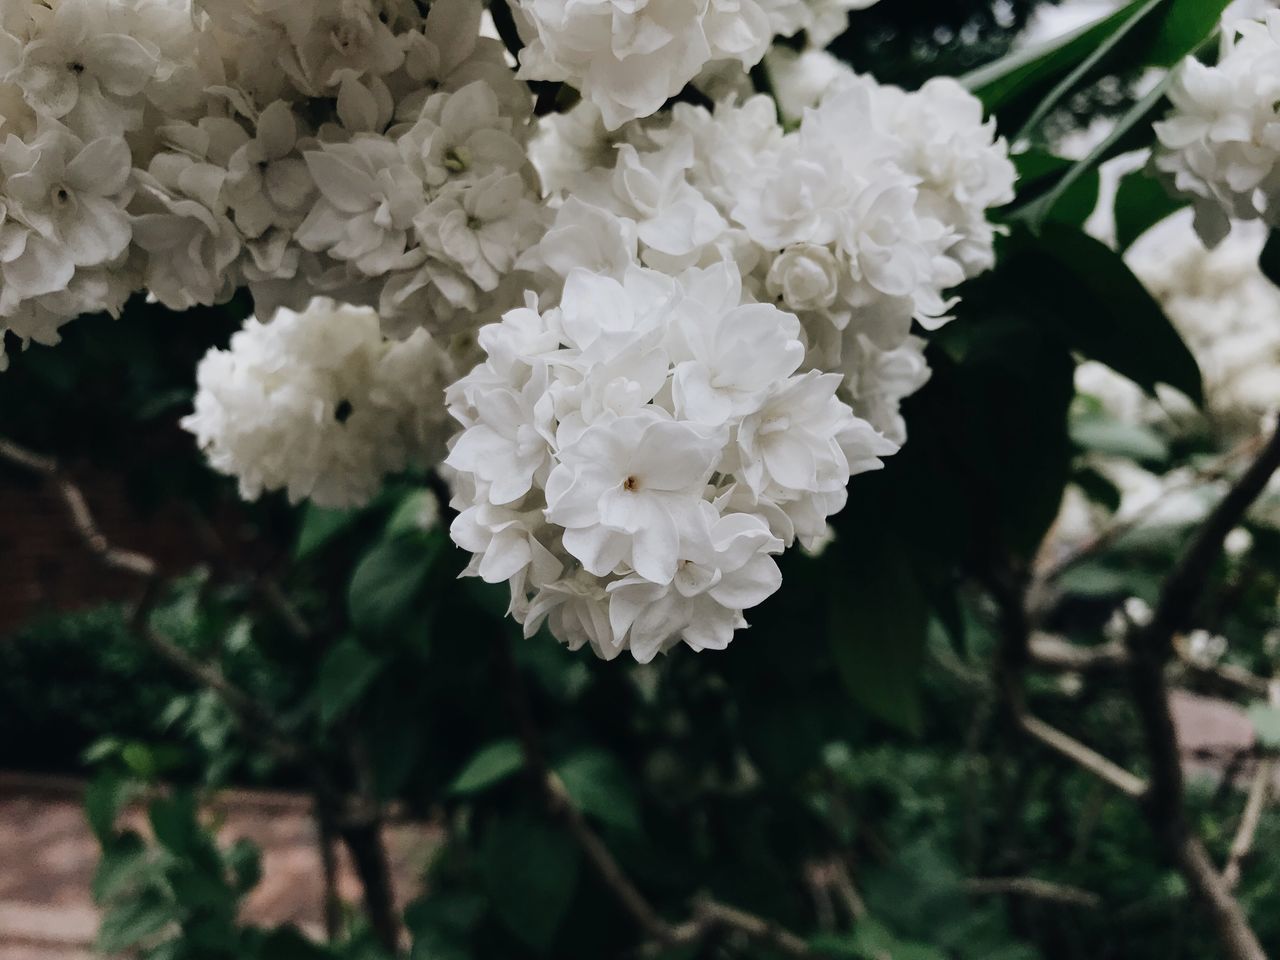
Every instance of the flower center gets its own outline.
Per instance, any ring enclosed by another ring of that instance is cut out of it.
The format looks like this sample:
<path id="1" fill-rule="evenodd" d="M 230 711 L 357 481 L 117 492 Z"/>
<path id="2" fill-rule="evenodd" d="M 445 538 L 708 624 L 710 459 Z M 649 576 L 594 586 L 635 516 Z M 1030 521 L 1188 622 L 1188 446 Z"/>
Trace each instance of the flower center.
<path id="1" fill-rule="evenodd" d="M 57 186 L 51 193 L 51 201 L 54 206 L 60 208 L 68 206 L 71 201 L 71 195 L 65 186 Z"/>
<path id="2" fill-rule="evenodd" d="M 74 74 L 79 75 L 84 73 L 86 68 L 85 68 L 84 64 L 78 61 L 73 61 L 67 65 L 69 70 Z"/>
<path id="3" fill-rule="evenodd" d="M 640 486 L 639 478 L 634 475 L 630 475 L 623 481 L 623 489 L 629 492 L 636 492 Z"/>
<path id="4" fill-rule="evenodd" d="M 456 146 L 448 149 L 444 154 L 443 163 L 446 169 L 456 173 L 467 170 L 470 163 L 470 155 L 466 148 L 461 146 Z"/>

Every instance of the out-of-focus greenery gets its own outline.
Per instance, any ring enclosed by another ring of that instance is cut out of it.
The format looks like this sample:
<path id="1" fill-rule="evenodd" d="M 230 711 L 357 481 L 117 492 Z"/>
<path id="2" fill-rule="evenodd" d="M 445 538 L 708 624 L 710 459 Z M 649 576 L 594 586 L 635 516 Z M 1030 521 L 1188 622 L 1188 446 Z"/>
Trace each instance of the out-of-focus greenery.
<path id="1" fill-rule="evenodd" d="M 930 344 L 933 381 L 905 407 L 912 439 L 883 473 L 858 477 L 825 554 L 784 559 L 784 585 L 723 654 L 674 653 L 647 667 L 567 652 L 545 633 L 525 641 L 505 615 L 506 591 L 457 577 L 465 560 L 441 528 L 420 528 L 427 478 L 407 477 L 362 511 L 291 509 L 278 496 L 241 506 L 231 482 L 211 475 L 176 422 L 190 401 L 195 363 L 209 345 L 222 345 L 249 309 L 247 302 L 176 316 L 136 301 L 122 320 L 78 320 L 57 349 L 32 348 L 0 380 L 5 434 L 69 463 L 87 462 L 123 477 L 141 510 L 179 502 L 231 534 L 230 551 L 169 585 L 148 623 L 243 689 L 306 756 L 281 760 L 244 733 L 215 693 L 192 687 L 139 646 L 124 606 L 42 617 L 0 643 L 1 765 L 74 770 L 86 757 L 99 773 L 87 809 L 104 851 L 94 893 L 109 908 L 100 939 L 104 951 L 138 949 L 150 960 L 375 958 L 381 955 L 367 917 L 351 915 L 332 945 L 240 925 L 235 908 L 257 880 L 256 856 L 245 846 L 220 851 L 194 813 L 198 792 L 235 782 L 314 791 L 317 767 L 343 791 L 360 789 L 445 826 L 448 838 L 429 871 L 428 895 L 405 912 L 415 960 L 633 957 L 642 937 L 527 778 L 501 652 L 511 648 L 547 758 L 574 803 L 643 893 L 673 923 L 704 893 L 797 931 L 831 956 L 880 960 L 1200 960 L 1218 955 L 1210 926 L 1152 837 L 1138 806 L 1019 733 L 995 684 L 997 611 L 983 588 L 991 574 L 1029 566 L 1073 477 L 1105 504 L 1114 496 L 1082 463 L 1094 432 L 1069 429 L 1076 358 L 1099 358 L 1145 386 L 1167 381 L 1196 396 L 1200 372 L 1167 320 L 1117 256 L 1078 231 L 1097 194 L 1096 172 L 1038 152 L 1022 158 L 1024 184 L 997 271 L 966 288 L 958 319 Z M 857 66 L 908 85 L 936 72 L 960 72 L 1004 51 L 1032 4 L 889 0 L 858 15 L 840 48 Z M 1188 530 L 1155 542 L 1120 542 L 1074 573 L 1055 612 L 1054 628 L 1087 645 L 1126 596 L 1152 596 Z M 1141 774 L 1146 760 L 1122 675 L 1078 679 L 1036 675 L 1028 694 L 1034 712 Z M 1270 670 L 1260 637 L 1274 621 L 1280 562 L 1275 536 L 1257 528 L 1253 568 L 1215 571 L 1219 629 L 1231 630 L 1238 666 Z M 1239 891 L 1263 943 L 1280 950 L 1280 815 L 1266 813 Z M 1191 816 L 1221 863 L 1242 806 L 1235 788 L 1200 782 L 1190 793 Z M 1092 894 L 1092 906 L 986 892 L 974 880 L 1028 876 Z M 154 842 L 115 826 L 115 812 L 144 785 L 176 786 L 150 805 Z M 695 948 L 655 950 L 664 959 L 775 955 L 726 935 Z M 265 576 L 277 582 L 308 628 L 300 635 L 261 594 Z M 1011 117 L 1062 77 L 1062 70 L 1003 94 Z M 1133 458 L 1172 469 L 1204 450 L 1138 447 Z M 1148 223 L 1163 207 L 1147 196 L 1125 222 Z M 848 872 L 855 898 L 828 882 L 835 862 Z"/>

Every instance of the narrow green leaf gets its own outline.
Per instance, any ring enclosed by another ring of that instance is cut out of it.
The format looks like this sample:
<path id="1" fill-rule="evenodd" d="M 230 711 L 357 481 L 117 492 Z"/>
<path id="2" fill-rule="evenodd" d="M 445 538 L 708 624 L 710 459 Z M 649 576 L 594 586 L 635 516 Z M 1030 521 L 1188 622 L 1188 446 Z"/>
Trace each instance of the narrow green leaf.
<path id="1" fill-rule="evenodd" d="M 84 803 L 88 821 L 96 837 L 105 844 L 115 833 L 115 823 L 133 788 L 129 780 L 114 774 L 105 774 L 95 779 L 86 790 Z"/>
<path id="2" fill-rule="evenodd" d="M 478 793 L 504 780 L 524 767 L 524 754 L 519 742 L 514 739 L 505 739 L 488 744 L 473 756 L 455 778 L 449 789 L 450 793 L 462 795 Z"/>
<path id="3" fill-rule="evenodd" d="M 349 639 L 339 643 L 328 652 L 320 667 L 317 693 L 319 718 L 323 726 L 329 726 L 349 709 L 361 696 L 384 666 L 384 661 L 367 650 L 355 640 Z"/>
<path id="4" fill-rule="evenodd" d="M 179 790 L 169 796 L 157 799 L 151 805 L 149 817 L 157 842 L 169 852 L 178 857 L 188 857 L 200 842 L 201 830 L 198 822 L 195 798 L 189 791 Z"/>
<path id="5" fill-rule="evenodd" d="M 98 952 L 109 955 L 119 954 L 134 947 L 163 930 L 176 919 L 173 909 L 166 903 L 154 897 L 144 897 L 123 904 L 107 913 L 100 926 L 96 947 Z"/>
<path id="6" fill-rule="evenodd" d="M 1173 0 L 1168 13 L 1164 16 L 1160 30 L 1153 42 L 1144 61 L 1146 65 L 1156 67 L 1171 67 L 1217 34 L 1222 15 L 1231 0 Z"/>
<path id="7" fill-rule="evenodd" d="M 1127 22 L 1134 12 L 1145 4 L 1147 0 L 1133 0 L 1120 10 L 1080 29 L 1037 47 L 1015 51 L 1007 56 L 978 68 L 963 77 L 962 82 L 983 101 L 989 111 L 995 113 L 1014 98 L 1028 96 L 1038 88 L 1043 89 L 1069 72 L 1093 50 Z"/>
<path id="8" fill-rule="evenodd" d="M 1034 130 L 1089 74 L 1096 67 L 1149 15 L 1166 0 L 1146 0 L 1140 6 L 1125 8 L 1126 17 L 1106 36 L 1099 41 L 1053 88 L 1040 102 L 1012 140 L 1016 142 L 1028 137 Z"/>

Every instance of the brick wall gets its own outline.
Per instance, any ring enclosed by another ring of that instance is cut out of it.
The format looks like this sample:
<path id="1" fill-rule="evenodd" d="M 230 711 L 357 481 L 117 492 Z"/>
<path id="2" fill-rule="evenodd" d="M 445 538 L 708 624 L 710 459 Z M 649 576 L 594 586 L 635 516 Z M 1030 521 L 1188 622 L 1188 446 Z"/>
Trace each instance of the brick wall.
<path id="1" fill-rule="evenodd" d="M 40 484 L 9 471 L 0 471 L 0 636 L 4 636 L 35 613 L 50 610 L 68 610 L 84 608 L 106 600 L 132 598 L 138 584 L 128 576 L 105 570 L 86 548 L 69 521 L 60 498 Z M 104 534 L 116 545 L 138 550 L 156 558 L 166 569 L 179 571 L 190 567 L 202 559 L 173 510 L 163 510 L 146 518 L 129 503 L 118 482 L 90 471 L 81 470 L 73 472 Z"/>

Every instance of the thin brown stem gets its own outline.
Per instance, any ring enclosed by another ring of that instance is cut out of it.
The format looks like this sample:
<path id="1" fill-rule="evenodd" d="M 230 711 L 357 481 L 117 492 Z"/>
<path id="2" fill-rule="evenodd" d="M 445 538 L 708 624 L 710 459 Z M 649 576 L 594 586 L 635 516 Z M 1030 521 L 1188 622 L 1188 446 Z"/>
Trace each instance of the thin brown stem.
<path id="1" fill-rule="evenodd" d="M 1074 887 L 1030 877 L 1013 877 L 1009 878 L 975 878 L 966 881 L 964 885 L 967 892 L 974 895 L 1012 895 L 1062 905 L 1096 909 L 1103 905 L 1100 895 Z"/>

